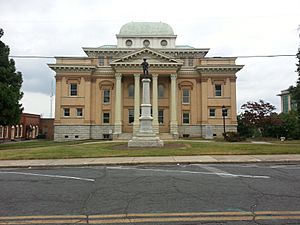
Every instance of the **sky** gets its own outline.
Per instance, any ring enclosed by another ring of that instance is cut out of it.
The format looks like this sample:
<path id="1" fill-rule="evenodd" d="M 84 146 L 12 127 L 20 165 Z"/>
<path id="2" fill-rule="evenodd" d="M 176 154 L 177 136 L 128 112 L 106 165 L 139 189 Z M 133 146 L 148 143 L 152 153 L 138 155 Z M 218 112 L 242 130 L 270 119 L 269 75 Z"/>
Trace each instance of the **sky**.
<path id="1" fill-rule="evenodd" d="M 116 35 L 124 24 L 128 22 L 164 22 L 169 24 L 177 36 L 176 45 L 188 45 L 198 48 L 211 48 L 207 56 L 219 56 L 224 57 L 231 56 L 288 55 L 296 55 L 299 46 L 300 0 L 204 0 L 189 0 L 185 1 L 171 0 L 153 0 L 149 1 L 131 0 L 11 0 L 0 0 L 0 26 L 4 31 L 4 36 L 0 39 L 10 47 L 10 56 L 86 56 L 81 47 L 96 47 L 107 44 L 116 44 Z M 257 101 L 261 99 L 274 105 L 280 112 L 280 99 L 277 95 L 283 90 L 296 83 L 297 78 L 296 69 L 297 57 L 266 57 L 238 58 L 235 63 L 246 66 L 237 73 L 237 112 L 241 111 L 240 106 L 248 101 Z M 34 59 L 14 58 L 16 62 L 16 67 L 23 75 L 23 85 L 22 90 L 24 94 L 22 101 L 24 112 L 40 114 L 44 117 L 50 117 L 50 105 L 51 85 L 55 86 L 54 72 L 46 64 L 55 62 L 53 58 Z"/>

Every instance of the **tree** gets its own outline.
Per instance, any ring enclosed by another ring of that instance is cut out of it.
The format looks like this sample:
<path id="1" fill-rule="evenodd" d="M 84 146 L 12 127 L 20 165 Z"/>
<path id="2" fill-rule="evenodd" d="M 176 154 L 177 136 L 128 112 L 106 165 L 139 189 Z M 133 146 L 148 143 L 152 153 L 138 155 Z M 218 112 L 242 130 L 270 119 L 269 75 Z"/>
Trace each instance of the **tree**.
<path id="1" fill-rule="evenodd" d="M 9 59 L 9 54 L 10 50 L 8 46 L 0 40 L 0 125 L 11 125 L 19 123 L 20 118 L 20 114 L 21 114 L 23 110 L 22 106 L 19 102 L 24 94 L 21 91 L 21 86 L 23 81 L 21 72 L 16 72 L 15 63 L 13 59 Z M 4 33 L 2 28 L 0 31 L 0 39 Z"/>
<path id="2" fill-rule="evenodd" d="M 259 100 L 259 102 L 248 102 L 242 105 L 240 109 L 244 109 L 244 112 L 239 115 L 238 120 L 238 130 L 241 134 L 249 137 L 252 136 L 277 136 L 272 131 L 272 127 L 281 125 L 282 122 L 277 113 L 273 112 L 276 108 L 269 103 L 262 101 L 264 100 Z"/>
<path id="3" fill-rule="evenodd" d="M 299 118 L 297 112 L 292 110 L 287 113 L 282 113 L 279 115 L 281 119 L 283 122 L 279 129 L 280 135 L 281 136 L 283 136 L 287 138 L 296 139 L 300 139 L 300 127 Z"/>
<path id="4" fill-rule="evenodd" d="M 300 119 L 300 49 L 299 47 L 298 51 L 297 55 L 296 55 L 298 59 L 298 63 L 296 64 L 297 68 L 296 72 L 298 73 L 298 79 L 296 83 L 296 86 L 291 86 L 289 89 L 289 90 L 291 94 L 291 96 L 293 100 L 296 103 L 297 107 L 297 111 Z"/>

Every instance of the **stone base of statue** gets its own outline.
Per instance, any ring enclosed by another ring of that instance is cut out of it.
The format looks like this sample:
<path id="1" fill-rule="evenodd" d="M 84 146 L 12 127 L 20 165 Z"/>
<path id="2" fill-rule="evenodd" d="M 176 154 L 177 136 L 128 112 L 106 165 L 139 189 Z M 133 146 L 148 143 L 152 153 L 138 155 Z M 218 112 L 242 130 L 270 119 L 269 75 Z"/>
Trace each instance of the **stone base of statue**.
<path id="1" fill-rule="evenodd" d="M 150 92 L 150 84 L 151 80 L 147 78 L 142 79 L 143 87 L 143 104 L 141 104 L 142 114 L 140 118 L 139 119 L 140 123 L 139 124 L 140 126 L 138 131 L 128 143 L 128 147 L 163 147 L 164 144 L 162 140 L 158 138 L 153 130 L 152 123 L 153 118 L 151 116 Z"/>
<path id="2" fill-rule="evenodd" d="M 140 128 L 139 130 L 128 143 L 128 147 L 162 147 L 164 146 L 164 142 L 157 137 L 152 128 L 152 122 L 153 118 L 150 116 L 141 116 L 140 119 Z"/>

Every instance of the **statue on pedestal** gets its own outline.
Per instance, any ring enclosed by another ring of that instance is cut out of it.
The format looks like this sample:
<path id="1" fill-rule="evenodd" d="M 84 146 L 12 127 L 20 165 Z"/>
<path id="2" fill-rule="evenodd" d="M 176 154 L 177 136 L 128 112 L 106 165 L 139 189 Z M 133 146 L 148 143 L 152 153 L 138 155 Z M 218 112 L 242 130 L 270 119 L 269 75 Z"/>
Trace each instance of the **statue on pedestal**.
<path id="1" fill-rule="evenodd" d="M 143 68 L 143 78 L 150 78 L 148 69 L 149 67 L 149 65 L 147 61 L 146 60 L 148 59 L 144 58 L 143 60 L 144 60 L 141 64 Z"/>

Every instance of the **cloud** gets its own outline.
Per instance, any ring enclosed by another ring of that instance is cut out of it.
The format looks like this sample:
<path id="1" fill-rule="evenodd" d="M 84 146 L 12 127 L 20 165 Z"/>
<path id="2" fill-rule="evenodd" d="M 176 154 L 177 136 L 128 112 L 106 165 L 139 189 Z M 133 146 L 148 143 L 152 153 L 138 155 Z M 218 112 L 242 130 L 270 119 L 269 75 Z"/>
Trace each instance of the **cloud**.
<path id="1" fill-rule="evenodd" d="M 184 2 L 154 0 L 142 2 L 138 0 L 123 1 L 119 0 L 85 0 L 29 0 L 23 1 L 11 0 L 9 1 L 0 1 L 1 12 L 0 17 L 1 25 L 5 32 L 2 40 L 11 47 L 11 55 L 78 56 L 85 56 L 81 47 L 95 47 L 107 44 L 116 44 L 116 35 L 123 24 L 132 21 L 160 21 L 170 23 L 178 37 L 177 44 L 185 44 L 201 48 L 210 48 L 209 56 L 227 56 L 277 54 L 295 54 L 298 48 L 299 40 L 297 29 L 300 19 L 299 11 L 300 1 L 296 0 L 291 0 L 287 2 L 276 0 L 230 0 L 226 1 L 220 0 L 192 0 Z M 238 107 L 247 101 L 254 101 L 261 99 L 269 101 L 279 109 L 279 98 L 276 94 L 294 84 L 297 78 L 295 57 L 281 57 L 279 58 L 260 58 L 238 59 L 236 63 L 246 65 L 238 74 L 237 87 Z M 41 97 L 45 101 L 46 96 L 49 96 L 51 83 L 55 74 L 47 65 L 55 60 L 45 59 L 16 59 L 16 68 L 23 73 L 23 88 L 25 96 L 37 94 L 33 98 Z M 36 110 L 35 106 L 26 100 L 24 104 L 26 108 Z"/>
<path id="2" fill-rule="evenodd" d="M 25 92 L 23 97 L 21 101 L 22 106 L 23 104 L 24 110 L 23 112 L 27 113 L 31 113 L 41 115 L 41 117 L 46 118 L 50 118 L 50 97 L 49 95 L 33 92 L 28 91 L 26 92 Z M 53 98 L 52 110 L 52 115 L 54 118 L 54 110 L 55 100 L 55 96 Z"/>

